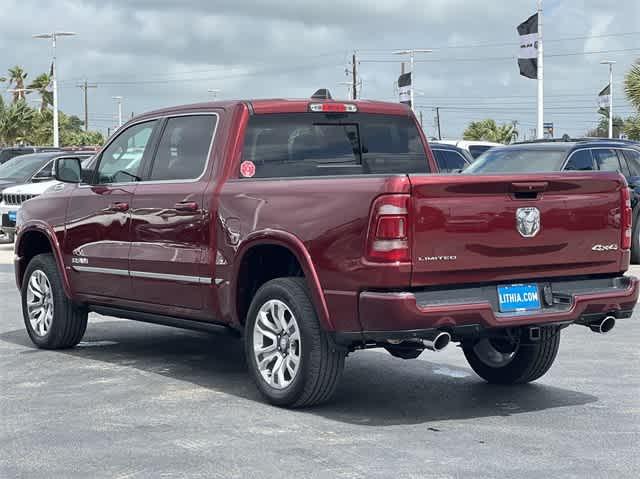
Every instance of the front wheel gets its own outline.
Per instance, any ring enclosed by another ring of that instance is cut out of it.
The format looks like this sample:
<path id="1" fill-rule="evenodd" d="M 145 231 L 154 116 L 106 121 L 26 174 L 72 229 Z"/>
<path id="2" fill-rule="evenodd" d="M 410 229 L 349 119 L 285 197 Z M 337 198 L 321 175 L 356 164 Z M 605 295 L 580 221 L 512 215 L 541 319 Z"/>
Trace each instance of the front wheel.
<path id="1" fill-rule="evenodd" d="M 326 332 L 322 330 L 305 282 L 303 278 L 280 278 L 265 283 L 257 292 L 252 301 L 247 318 L 245 332 L 245 342 L 246 358 L 250 372 L 259 390 L 270 403 L 280 406 L 299 407 L 314 405 L 327 400 L 335 391 L 344 366 L 345 354 L 335 348 Z"/>
<path id="2" fill-rule="evenodd" d="M 471 342 L 463 343 L 462 347 L 465 356 L 472 369 L 481 377 L 490 383 L 499 384 L 520 384 L 535 381 L 544 375 L 551 367 L 556 357 L 559 348 L 560 338 L 560 329 L 555 327 L 543 327 L 541 331 L 541 336 L 538 341 L 532 342 L 525 337 L 527 330 L 522 328 L 517 336 L 509 341 L 504 339 L 484 338 Z"/>
<path id="3" fill-rule="evenodd" d="M 79 307 L 67 298 L 63 289 L 62 279 L 55 260 L 51 254 L 41 254 L 33 258 L 27 266 L 22 283 L 22 303 L 24 322 L 29 336 L 34 344 L 40 348 L 49 349 L 61 349 L 75 346 L 82 338 L 86 329 L 88 315 L 86 309 Z"/>

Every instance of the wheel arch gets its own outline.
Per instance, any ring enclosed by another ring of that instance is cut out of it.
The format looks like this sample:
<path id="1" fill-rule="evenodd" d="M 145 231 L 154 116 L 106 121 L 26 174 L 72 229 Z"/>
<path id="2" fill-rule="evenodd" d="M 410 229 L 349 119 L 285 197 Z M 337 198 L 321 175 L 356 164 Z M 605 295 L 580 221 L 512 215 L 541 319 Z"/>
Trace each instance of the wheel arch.
<path id="1" fill-rule="evenodd" d="M 252 252 L 257 252 L 261 248 L 267 247 L 280 248 L 281 252 L 286 251 L 295 259 L 300 268 L 301 275 L 305 280 L 310 292 L 312 301 L 316 310 L 323 329 L 333 331 L 334 327 L 331 321 L 319 278 L 310 255 L 308 251 L 301 240 L 291 233 L 277 230 L 266 230 L 268 231 L 255 232 L 246 238 L 240 246 L 235 256 L 231 285 L 234 304 L 234 320 L 237 324 L 244 325 L 244 314 L 248 309 L 245 298 L 242 294 L 243 289 L 242 284 L 244 272 L 247 262 L 251 257 Z"/>
<path id="2" fill-rule="evenodd" d="M 18 288 L 21 289 L 24 274 L 29 263 L 33 257 L 39 254 L 50 253 L 54 258 L 61 275 L 65 294 L 68 298 L 72 298 L 70 284 L 62 256 L 62 251 L 56 234 L 48 224 L 40 222 L 32 222 L 21 227 L 16 238 L 15 247 L 15 278 Z"/>

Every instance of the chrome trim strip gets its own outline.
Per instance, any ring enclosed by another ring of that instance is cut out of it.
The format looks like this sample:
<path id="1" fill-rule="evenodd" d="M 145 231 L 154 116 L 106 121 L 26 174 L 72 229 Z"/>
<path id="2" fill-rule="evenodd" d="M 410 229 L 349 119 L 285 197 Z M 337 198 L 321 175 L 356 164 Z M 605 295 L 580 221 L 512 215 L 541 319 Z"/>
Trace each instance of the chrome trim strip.
<path id="1" fill-rule="evenodd" d="M 72 269 L 78 272 L 83 272 L 114 275 L 119 276 L 128 276 L 134 278 L 156 279 L 163 280 L 185 282 L 199 284 L 212 284 L 212 279 L 208 277 L 204 277 L 183 275 L 169 274 L 149 272 L 139 271 L 131 271 L 119 269 L 82 266 L 73 265 Z"/>
<path id="2" fill-rule="evenodd" d="M 175 281 L 193 283 L 200 283 L 200 278 L 195 276 L 180 275 L 172 274 L 167 274 L 151 272 L 135 271 L 130 271 L 129 273 L 131 277 L 136 278 L 154 279 Z"/>
<path id="3" fill-rule="evenodd" d="M 85 272 L 92 273 L 107 274 L 119 276 L 129 276 L 129 271 L 121 269 L 105 268 L 85 266 L 81 266 L 73 265 L 72 269 L 78 272 Z"/>

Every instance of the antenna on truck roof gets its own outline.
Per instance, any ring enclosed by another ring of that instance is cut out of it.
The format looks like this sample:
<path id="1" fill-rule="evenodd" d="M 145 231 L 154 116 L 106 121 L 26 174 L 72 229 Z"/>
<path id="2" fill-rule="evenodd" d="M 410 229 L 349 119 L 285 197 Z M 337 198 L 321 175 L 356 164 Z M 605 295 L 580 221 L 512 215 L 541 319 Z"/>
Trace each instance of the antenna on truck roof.
<path id="1" fill-rule="evenodd" d="M 329 90 L 325 88 L 321 88 L 323 89 L 318 89 L 311 97 L 311 99 L 318 100 L 330 100 L 333 98 L 332 97 Z"/>

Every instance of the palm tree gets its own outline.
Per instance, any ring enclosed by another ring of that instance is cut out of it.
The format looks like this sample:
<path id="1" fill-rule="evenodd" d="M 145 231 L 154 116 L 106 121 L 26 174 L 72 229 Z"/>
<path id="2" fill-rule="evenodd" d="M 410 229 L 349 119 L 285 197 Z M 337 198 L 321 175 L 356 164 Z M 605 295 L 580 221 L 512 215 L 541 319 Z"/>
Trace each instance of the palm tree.
<path id="1" fill-rule="evenodd" d="M 43 73 L 37 77 L 29 84 L 28 88 L 37 91 L 41 98 L 40 111 L 41 112 L 45 111 L 53 102 L 53 95 L 49 88 L 51 81 L 51 76 L 47 73 Z"/>
<path id="2" fill-rule="evenodd" d="M 0 140 L 9 145 L 25 141 L 30 132 L 34 113 L 34 110 L 29 107 L 24 99 L 18 101 L 3 109 L 3 113 L 0 119 Z"/>
<path id="3" fill-rule="evenodd" d="M 9 82 L 9 87 L 14 89 L 13 96 L 13 101 L 14 103 L 21 99 L 25 99 L 25 81 L 28 75 L 21 66 L 16 66 L 8 70 L 9 74 L 8 80 Z"/>
<path id="4" fill-rule="evenodd" d="M 631 103 L 640 111 L 640 60 L 637 60 L 630 70 L 626 75 L 625 80 L 625 91 L 628 98 Z"/>
<path id="5" fill-rule="evenodd" d="M 517 139 L 518 133 L 514 125 L 510 124 L 497 125 L 494 119 L 486 119 L 484 120 L 471 122 L 463 134 L 463 138 L 466 140 L 481 140 L 494 142 L 508 144 Z"/>

